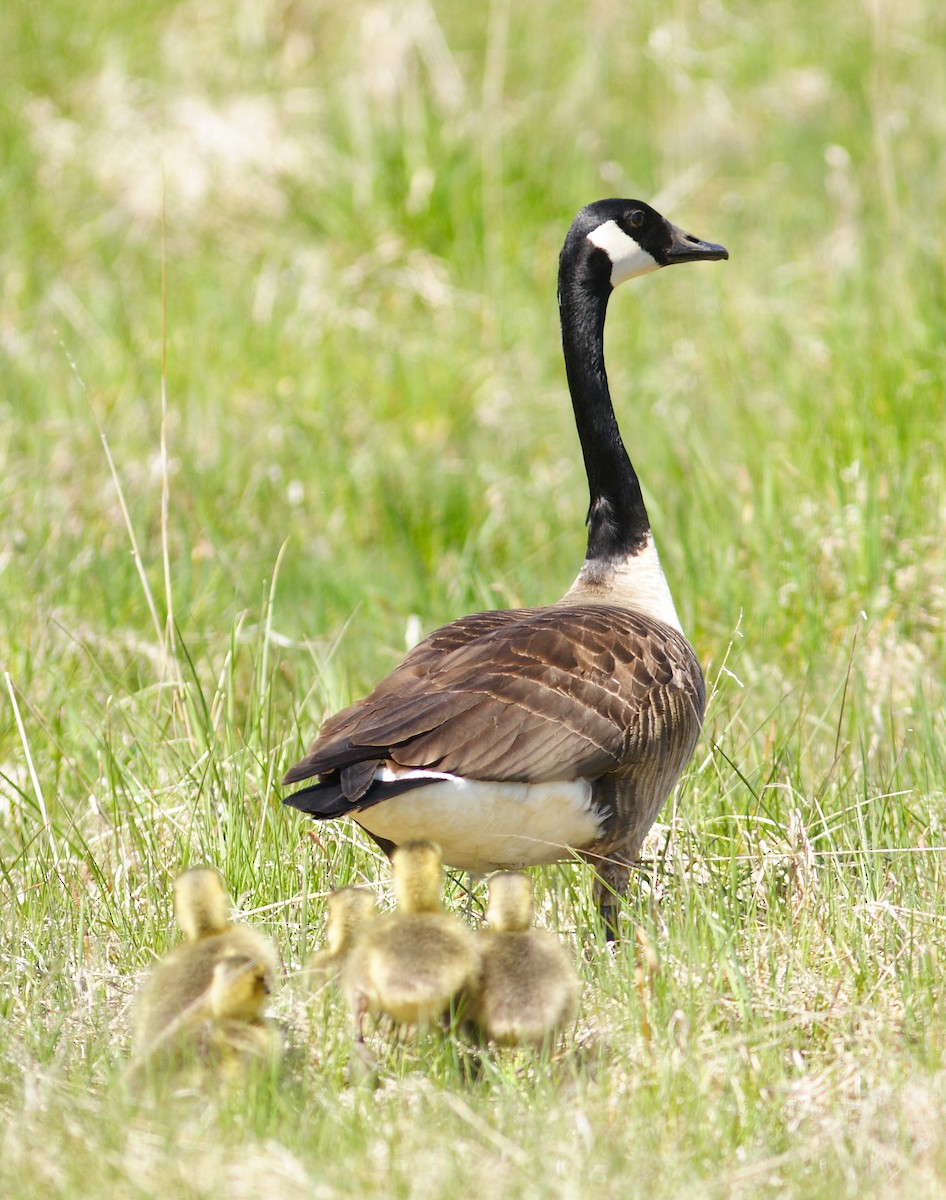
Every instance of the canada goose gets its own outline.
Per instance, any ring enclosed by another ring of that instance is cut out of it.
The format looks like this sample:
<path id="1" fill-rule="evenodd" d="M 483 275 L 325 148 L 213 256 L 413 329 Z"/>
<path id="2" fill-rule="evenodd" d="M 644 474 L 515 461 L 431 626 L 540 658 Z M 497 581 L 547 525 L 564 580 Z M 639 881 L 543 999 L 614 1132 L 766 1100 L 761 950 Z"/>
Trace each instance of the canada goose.
<path id="1" fill-rule="evenodd" d="M 485 1036 L 503 1045 L 527 1043 L 540 1046 L 565 1028 L 575 1017 L 579 982 L 575 970 L 558 938 L 546 931 L 533 928 L 534 912 L 532 885 L 528 877 L 517 873 L 502 873 L 491 877 L 486 917 L 490 930 L 478 934 L 483 961 L 477 984 L 472 990 L 471 1019 Z"/>
<path id="2" fill-rule="evenodd" d="M 429 1025 L 446 1012 L 452 999 L 474 979 L 479 968 L 479 950 L 476 937 L 461 921 L 441 910 L 442 870 L 440 848 L 427 841 L 415 841 L 394 849 L 392 862 L 397 910 L 370 921 L 363 927 L 342 970 L 341 985 L 356 1022 L 359 1038 L 363 1036 L 363 1022 L 365 1014 L 387 1015 L 398 1025 Z"/>
<path id="3" fill-rule="evenodd" d="M 352 816 L 385 851 L 410 839 L 430 838 L 440 843 L 446 864 L 475 873 L 556 862 L 578 853 L 597 868 L 596 896 L 609 937 L 615 936 L 615 910 L 648 829 L 691 755 L 701 728 L 706 693 L 701 668 L 683 632 L 656 551 L 640 486 L 618 430 L 605 372 L 603 334 L 608 299 L 617 285 L 666 265 L 729 258 L 725 247 L 700 240 L 682 231 L 640 200 L 607 199 L 579 211 L 566 237 L 560 258 L 558 293 L 565 367 L 590 490 L 587 553 L 576 580 L 561 601 L 543 608 L 476 613 L 430 633 L 368 696 L 326 720 L 308 755 L 287 772 L 284 784 L 315 779 L 285 802 L 317 818 Z"/>
<path id="4" fill-rule="evenodd" d="M 155 965 L 138 994 L 134 1053 L 140 1058 L 177 1042 L 180 1036 L 188 1037 L 204 1020 L 257 1020 L 274 983 L 278 962 L 274 946 L 249 926 L 229 921 L 227 893 L 220 875 L 210 868 L 196 867 L 184 872 L 174 883 L 175 917 L 187 940 L 171 951 Z"/>
<path id="5" fill-rule="evenodd" d="M 328 916 L 326 939 L 326 946 L 311 957 L 306 969 L 307 980 L 312 987 L 320 987 L 337 979 L 354 946 L 357 937 L 367 923 L 378 915 L 374 894 L 365 888 L 349 886 L 332 891 L 327 898 Z"/>

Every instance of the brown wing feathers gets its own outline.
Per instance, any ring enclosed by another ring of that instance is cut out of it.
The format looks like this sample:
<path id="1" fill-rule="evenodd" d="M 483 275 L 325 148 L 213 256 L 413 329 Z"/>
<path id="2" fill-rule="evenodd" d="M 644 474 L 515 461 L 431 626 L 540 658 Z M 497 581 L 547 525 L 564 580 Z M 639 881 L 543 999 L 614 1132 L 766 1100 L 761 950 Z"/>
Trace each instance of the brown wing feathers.
<path id="1" fill-rule="evenodd" d="M 688 712 L 696 735 L 703 710 L 702 676 L 696 658 L 682 635 L 627 610 L 593 605 L 476 614 L 438 630 L 423 642 L 366 698 L 328 719 L 309 754 L 286 775 L 287 784 L 318 776 L 320 781 L 297 795 L 299 806 L 318 815 L 337 815 L 417 785 L 411 781 L 375 784 L 374 773 L 384 759 L 408 767 L 441 770 L 475 779 L 533 782 L 599 776 L 635 761 L 650 738 L 677 740 L 673 727 Z"/>

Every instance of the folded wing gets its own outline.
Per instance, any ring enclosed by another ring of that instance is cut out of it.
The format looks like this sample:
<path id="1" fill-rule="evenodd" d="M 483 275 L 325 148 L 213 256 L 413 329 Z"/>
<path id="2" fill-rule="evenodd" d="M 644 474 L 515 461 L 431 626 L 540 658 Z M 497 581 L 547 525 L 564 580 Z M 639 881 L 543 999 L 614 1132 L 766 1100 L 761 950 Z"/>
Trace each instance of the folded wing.
<path id="1" fill-rule="evenodd" d="M 326 720 L 309 754 L 286 774 L 286 784 L 314 778 L 318 781 L 289 798 L 291 804 L 315 816 L 339 816 L 425 783 L 424 777 L 398 778 L 398 768 L 442 772 L 478 780 L 521 782 L 591 779 L 633 767 L 642 754 L 652 758 L 664 742 L 692 741 L 679 724 L 692 725 L 694 742 L 702 719 L 704 696 L 702 674 L 689 643 L 676 630 L 625 609 L 603 605 L 560 605 L 537 609 L 479 613 L 441 628 L 424 640 L 364 699 Z M 375 778 L 385 764 L 389 778 Z"/>

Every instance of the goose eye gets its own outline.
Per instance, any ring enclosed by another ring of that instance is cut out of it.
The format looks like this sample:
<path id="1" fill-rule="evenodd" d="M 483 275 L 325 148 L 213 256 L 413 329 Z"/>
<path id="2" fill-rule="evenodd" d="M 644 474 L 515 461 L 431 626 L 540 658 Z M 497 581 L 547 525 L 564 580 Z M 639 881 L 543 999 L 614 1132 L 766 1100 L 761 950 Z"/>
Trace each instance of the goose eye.
<path id="1" fill-rule="evenodd" d="M 628 217 L 628 222 L 631 227 L 637 229 L 641 228 L 644 223 L 644 213 L 640 210 L 633 210 Z"/>

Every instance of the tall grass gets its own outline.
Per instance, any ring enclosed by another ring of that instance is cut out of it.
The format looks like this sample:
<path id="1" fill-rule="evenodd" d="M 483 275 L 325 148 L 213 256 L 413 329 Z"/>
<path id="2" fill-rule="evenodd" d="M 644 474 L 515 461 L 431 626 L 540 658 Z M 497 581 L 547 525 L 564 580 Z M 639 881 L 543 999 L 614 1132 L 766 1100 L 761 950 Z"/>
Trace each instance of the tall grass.
<path id="1" fill-rule="evenodd" d="M 940 1196 L 946 1179 L 943 1003 L 946 617 L 943 218 L 944 15 L 936 4 L 589 4 L 315 3 L 53 3 L 0 11 L 5 86 L 0 97 L 0 893 L 1 1178 L 5 1195 L 629 1195 Z M 384 860 L 348 826 L 314 828 L 281 806 L 278 780 L 330 710 L 361 694 L 403 654 L 408 637 L 478 607 L 545 602 L 562 593 L 581 563 L 586 492 L 560 364 L 555 297 L 556 253 L 575 209 L 608 193 L 647 197 L 695 233 L 725 242 L 732 261 L 649 278 L 613 299 L 607 346 L 612 388 L 682 617 L 706 667 L 711 699 L 701 746 L 653 834 L 628 904 L 628 939 L 612 957 L 595 937 L 588 873 L 569 866 L 536 873 L 540 918 L 569 940 L 586 981 L 577 1043 L 553 1060 L 465 1052 L 452 1041 L 384 1048 L 377 1091 L 347 1085 L 348 1030 L 337 1007 L 301 987 L 298 970 L 321 937 L 326 891 L 344 881 L 387 886 Z M 279 941 L 287 978 L 273 1005 L 291 1049 L 279 1081 L 156 1104 L 125 1090 L 130 1003 L 141 973 L 170 943 L 168 882 L 194 861 L 219 865 L 241 910 Z"/>

